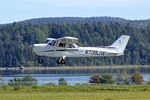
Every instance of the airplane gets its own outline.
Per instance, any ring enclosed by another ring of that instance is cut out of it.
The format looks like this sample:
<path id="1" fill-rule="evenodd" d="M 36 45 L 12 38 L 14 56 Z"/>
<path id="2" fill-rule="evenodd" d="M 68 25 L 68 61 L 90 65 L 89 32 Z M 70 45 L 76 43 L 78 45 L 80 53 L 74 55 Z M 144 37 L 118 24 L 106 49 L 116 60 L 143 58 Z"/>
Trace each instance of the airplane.
<path id="1" fill-rule="evenodd" d="M 121 35 L 113 44 L 108 46 L 90 47 L 81 47 L 76 44 L 78 42 L 78 38 L 72 37 L 67 36 L 55 39 L 56 38 L 47 38 L 47 43 L 38 44 L 34 44 L 33 47 L 33 51 L 39 56 L 55 57 L 59 57 L 58 58 L 56 62 L 58 63 L 56 64 L 65 64 L 66 62 L 66 57 L 96 57 L 113 56 L 119 56 L 124 55 L 124 51 L 129 40 L 130 36 L 126 35 Z M 38 61 L 38 63 L 42 63 L 43 62 L 40 58 Z"/>

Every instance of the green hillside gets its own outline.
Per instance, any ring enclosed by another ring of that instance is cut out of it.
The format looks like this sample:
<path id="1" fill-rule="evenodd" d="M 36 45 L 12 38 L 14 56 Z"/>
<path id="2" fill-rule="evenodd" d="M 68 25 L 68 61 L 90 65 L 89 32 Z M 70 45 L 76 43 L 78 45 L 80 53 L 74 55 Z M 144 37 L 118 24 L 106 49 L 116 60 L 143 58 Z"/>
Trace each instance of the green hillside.
<path id="1" fill-rule="evenodd" d="M 58 38 L 64 36 L 71 36 L 79 38 L 79 42 L 78 44 L 82 46 L 98 46 L 109 45 L 113 43 L 120 35 L 125 34 L 130 35 L 131 37 L 129 42 L 125 51 L 125 55 L 120 57 L 113 57 L 91 58 L 67 58 L 67 62 L 66 65 L 105 65 L 128 64 L 146 64 L 146 65 L 150 64 L 150 27 L 149 20 L 139 21 L 133 21 L 121 19 L 118 19 L 114 18 L 115 20 L 112 20 L 113 18 L 106 18 L 105 20 L 96 20 L 96 18 L 90 19 L 90 21 L 85 21 L 89 19 L 85 18 L 81 18 L 83 22 L 79 21 L 76 22 L 77 19 L 75 18 L 70 19 L 68 23 L 67 17 L 65 21 L 61 21 L 64 18 L 57 18 L 52 22 L 46 21 L 45 22 L 43 18 L 44 23 L 42 23 L 42 19 L 36 19 L 36 21 L 34 22 L 40 22 L 38 23 L 33 23 L 34 19 L 22 22 L 12 23 L 13 24 L 0 25 L 0 66 L 3 67 L 11 67 L 20 66 L 21 63 L 24 63 L 25 66 L 30 66 L 37 65 L 37 62 L 38 56 L 35 55 L 32 50 L 31 47 L 34 43 L 38 43 L 45 42 L 47 37 Z M 57 59 L 55 58 L 51 58 L 43 57 L 44 61 L 43 66 L 53 66 L 57 65 L 55 61 Z M 59 20 L 62 22 L 60 23 L 56 22 Z M 109 21 L 107 20 L 106 19 L 109 19 Z"/>

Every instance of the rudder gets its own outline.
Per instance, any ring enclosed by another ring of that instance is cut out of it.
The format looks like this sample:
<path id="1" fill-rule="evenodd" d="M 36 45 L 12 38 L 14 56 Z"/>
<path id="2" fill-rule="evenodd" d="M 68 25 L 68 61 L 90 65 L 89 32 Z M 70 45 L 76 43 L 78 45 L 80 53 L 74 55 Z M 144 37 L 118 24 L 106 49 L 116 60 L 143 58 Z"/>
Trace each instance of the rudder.
<path id="1" fill-rule="evenodd" d="M 123 55 L 124 53 L 125 48 L 129 40 L 130 36 L 128 35 L 122 35 L 111 45 L 109 46 L 111 47 L 115 47 L 116 48 L 118 53 Z"/>

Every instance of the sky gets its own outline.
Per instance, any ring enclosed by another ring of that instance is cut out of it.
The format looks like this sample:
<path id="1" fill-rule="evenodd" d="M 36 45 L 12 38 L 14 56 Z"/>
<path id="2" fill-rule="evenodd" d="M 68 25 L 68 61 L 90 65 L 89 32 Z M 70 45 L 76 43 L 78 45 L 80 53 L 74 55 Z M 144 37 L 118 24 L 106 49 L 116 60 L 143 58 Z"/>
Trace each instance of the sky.
<path id="1" fill-rule="evenodd" d="M 150 0 L 0 0 L 0 24 L 4 24 L 9 23 L 21 21 L 33 18 L 52 17 L 99 17 L 103 16 L 114 17 L 119 17 L 132 20 L 139 20 L 150 19 Z"/>

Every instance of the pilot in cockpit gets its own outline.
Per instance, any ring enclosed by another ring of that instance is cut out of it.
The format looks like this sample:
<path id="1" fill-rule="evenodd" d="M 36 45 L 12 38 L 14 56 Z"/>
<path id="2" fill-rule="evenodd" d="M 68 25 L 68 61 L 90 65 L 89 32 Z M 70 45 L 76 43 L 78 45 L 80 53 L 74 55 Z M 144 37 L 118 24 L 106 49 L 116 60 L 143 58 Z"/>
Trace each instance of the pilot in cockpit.
<path id="1" fill-rule="evenodd" d="M 59 43 L 59 47 L 65 47 L 66 45 L 66 43 Z"/>

